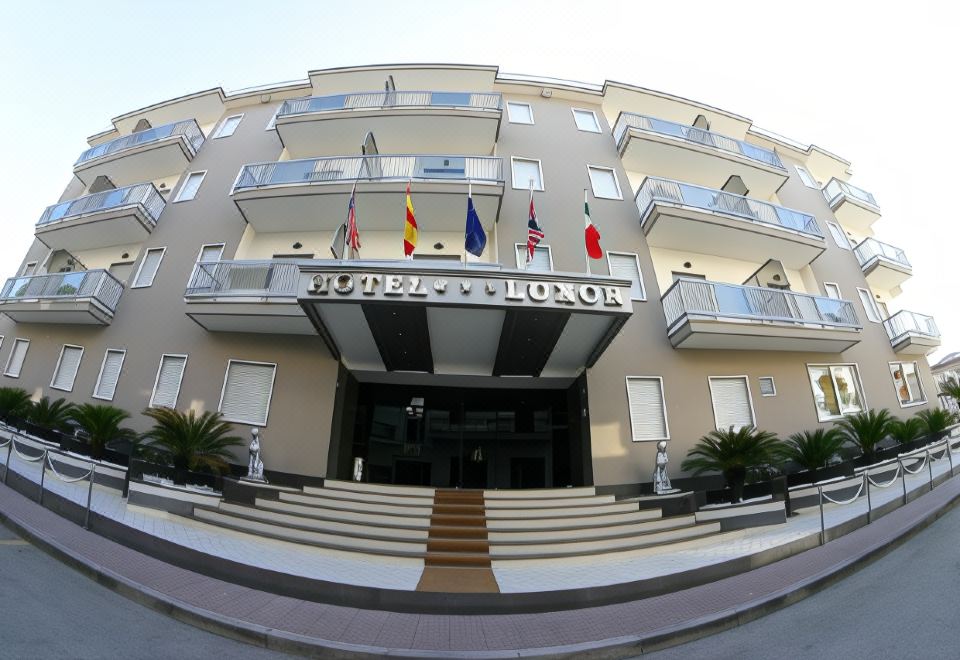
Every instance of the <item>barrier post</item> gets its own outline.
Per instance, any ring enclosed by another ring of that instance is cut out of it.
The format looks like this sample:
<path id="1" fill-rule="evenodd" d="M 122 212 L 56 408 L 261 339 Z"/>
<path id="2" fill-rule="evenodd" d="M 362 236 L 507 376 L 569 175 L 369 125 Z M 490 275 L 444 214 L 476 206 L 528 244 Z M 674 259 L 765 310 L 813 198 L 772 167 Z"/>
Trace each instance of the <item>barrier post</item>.
<path id="1" fill-rule="evenodd" d="M 94 463 L 91 469 L 87 497 L 86 510 L 84 522 L 84 529 L 90 530 L 89 522 L 92 499 L 92 490 L 95 479 L 96 464 Z"/>
<path id="2" fill-rule="evenodd" d="M 952 449 L 949 435 L 946 439 L 946 450 L 949 462 L 950 468 L 950 477 L 952 478 L 954 475 L 954 470 L 952 454 Z"/>
<path id="3" fill-rule="evenodd" d="M 864 477 L 866 481 L 866 490 L 868 505 L 867 521 L 869 525 L 872 521 L 872 503 L 870 485 L 871 487 L 871 482 L 868 471 L 864 471 Z"/>
<path id="4" fill-rule="evenodd" d="M 47 458 L 47 450 L 45 449 L 42 456 L 41 463 L 41 471 L 40 488 L 38 502 L 42 507 L 43 501 L 44 483 L 45 479 Z"/>
<path id="5" fill-rule="evenodd" d="M 906 481 L 906 471 L 903 464 L 902 459 L 898 458 L 898 463 L 900 467 L 901 477 L 902 481 L 903 499 L 904 506 L 907 502 L 907 493 L 905 479 Z"/>
<path id="6" fill-rule="evenodd" d="M 4 466 L 4 471 L 3 484 L 6 485 L 7 481 L 7 476 L 9 472 L 9 465 L 11 457 L 11 453 L 13 442 L 12 435 L 7 446 L 7 451 L 6 460 Z"/>
<path id="7" fill-rule="evenodd" d="M 821 529 L 820 534 L 820 545 L 824 545 L 825 541 L 825 525 L 824 518 L 823 495 L 823 490 L 822 486 L 818 486 L 818 487 L 820 518 Z"/>
<path id="8" fill-rule="evenodd" d="M 930 452 L 929 447 L 926 451 L 928 472 L 929 476 L 929 490 L 932 491 L 934 487 L 933 483 L 932 464 Z"/>

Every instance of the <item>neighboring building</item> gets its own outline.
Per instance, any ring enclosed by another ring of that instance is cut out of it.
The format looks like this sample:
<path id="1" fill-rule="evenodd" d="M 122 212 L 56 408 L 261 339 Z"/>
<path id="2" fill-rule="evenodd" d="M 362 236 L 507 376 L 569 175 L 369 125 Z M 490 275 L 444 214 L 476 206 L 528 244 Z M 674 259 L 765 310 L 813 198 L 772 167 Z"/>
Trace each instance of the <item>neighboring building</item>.
<path id="1" fill-rule="evenodd" d="M 370 481 L 493 488 L 589 485 L 625 488 L 651 479 L 657 440 L 670 440 L 671 475 L 697 439 L 713 428 L 751 424 L 782 434 L 829 425 L 844 414 L 872 407 L 907 415 L 938 402 L 926 355 L 941 343 L 932 317 L 895 309 L 895 298 L 912 268 L 903 251 L 872 236 L 880 210 L 872 194 L 848 183 L 850 163 L 815 146 L 802 146 L 755 128 L 748 119 L 704 104 L 616 82 L 596 86 L 502 75 L 488 66 L 396 65 L 312 71 L 306 81 L 229 94 L 213 88 L 116 117 L 110 130 L 91 137 L 60 200 L 41 214 L 34 243 L 0 294 L 0 384 L 79 402 L 109 401 L 132 412 L 137 429 L 148 424 L 137 412 L 150 405 L 221 411 L 246 436 L 251 425 L 261 427 L 267 468 L 290 476 L 350 478 L 359 457 Z M 343 222 L 354 185 L 362 259 L 331 261 L 330 246 Z M 463 259 L 468 190 L 488 239 L 482 256 Z M 413 260 L 402 259 L 406 185 L 410 184 L 420 236 Z M 523 266 L 531 184 L 544 237 L 529 268 Z M 583 190 L 607 254 L 588 265 L 584 248 Z"/>
<path id="2" fill-rule="evenodd" d="M 960 406 L 956 400 L 943 392 L 943 385 L 950 379 L 960 382 L 960 352 L 954 352 L 947 355 L 930 368 L 938 389 L 940 402 L 942 406 L 948 408 L 954 412 L 960 412 Z"/>

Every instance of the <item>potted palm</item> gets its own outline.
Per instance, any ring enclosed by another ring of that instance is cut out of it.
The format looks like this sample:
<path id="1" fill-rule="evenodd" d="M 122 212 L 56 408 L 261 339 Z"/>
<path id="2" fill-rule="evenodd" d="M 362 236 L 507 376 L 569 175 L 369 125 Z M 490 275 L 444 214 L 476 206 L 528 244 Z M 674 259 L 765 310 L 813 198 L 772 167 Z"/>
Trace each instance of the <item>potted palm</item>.
<path id="1" fill-rule="evenodd" d="M 18 388 L 12 388 L 6 387 L 0 389 L 0 420 L 10 423 L 23 417 L 30 405 L 30 396 L 25 390 Z"/>
<path id="2" fill-rule="evenodd" d="M 916 417 L 920 419 L 925 433 L 930 441 L 935 441 L 941 439 L 946 436 L 949 429 L 956 421 L 956 416 L 952 413 L 942 408 L 933 408 L 935 409 L 924 410 L 918 413 Z"/>
<path id="3" fill-rule="evenodd" d="M 108 443 L 119 440 L 133 441 L 138 436 L 133 430 L 121 427 L 122 423 L 131 417 L 128 412 L 113 406 L 104 404 L 84 404 L 75 408 L 73 415 L 74 420 L 86 434 L 92 458 L 102 459 Z"/>
<path id="4" fill-rule="evenodd" d="M 54 432 L 65 432 L 69 430 L 75 406 L 62 398 L 51 401 L 48 396 L 30 404 L 25 414 L 26 421 L 31 425 L 30 431 L 36 435 L 50 441 L 56 441 L 57 437 Z"/>
<path id="5" fill-rule="evenodd" d="M 692 476 L 698 476 L 706 472 L 718 472 L 722 474 L 730 490 L 732 503 L 742 502 L 743 488 L 748 474 L 776 462 L 780 444 L 775 434 L 748 426 L 737 429 L 731 428 L 712 431 L 701 438 L 688 455 L 681 465 L 682 470 L 692 472 Z"/>
<path id="6" fill-rule="evenodd" d="M 888 437 L 891 423 L 894 419 L 887 408 L 878 410 L 871 410 L 847 415 L 836 423 L 837 427 L 844 438 L 858 447 L 866 464 L 874 462 L 878 445 Z"/>
<path id="7" fill-rule="evenodd" d="M 948 377 L 940 386 L 940 391 L 952 397 L 957 404 L 960 405 L 960 380 L 953 377 Z"/>
<path id="8" fill-rule="evenodd" d="M 838 429 L 832 428 L 827 429 L 819 428 L 814 431 L 806 431 L 793 434 L 779 446 L 778 451 L 780 459 L 784 462 L 791 461 L 807 471 L 811 482 L 818 482 L 818 471 L 828 466 L 834 457 L 836 457 L 845 441 L 844 437 Z"/>
<path id="9" fill-rule="evenodd" d="M 889 435 L 900 445 L 908 445 L 920 439 L 925 436 L 927 432 L 923 420 L 917 417 L 912 417 L 905 419 L 893 419 L 890 424 L 889 431 Z M 903 449 L 910 449 L 907 446 Z"/>
<path id="10" fill-rule="evenodd" d="M 228 468 L 228 459 L 232 457 L 230 449 L 244 444 L 240 437 L 231 435 L 232 425 L 223 421 L 221 413 L 208 411 L 198 415 L 192 410 L 186 413 L 168 408 L 150 408 L 142 413 L 153 420 L 154 426 L 144 434 L 143 438 L 155 453 L 173 465 L 175 472 L 174 482 L 185 484 L 188 471 L 206 469 L 220 473 Z"/>

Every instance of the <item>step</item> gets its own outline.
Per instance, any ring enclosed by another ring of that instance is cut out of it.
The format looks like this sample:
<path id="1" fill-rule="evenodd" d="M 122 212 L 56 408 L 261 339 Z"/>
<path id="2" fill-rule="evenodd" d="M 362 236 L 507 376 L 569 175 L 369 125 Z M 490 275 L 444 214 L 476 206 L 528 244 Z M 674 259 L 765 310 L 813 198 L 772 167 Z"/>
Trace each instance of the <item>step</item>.
<path id="1" fill-rule="evenodd" d="M 426 506 L 404 506 L 373 502 L 367 502 L 329 498 L 323 498 L 312 495 L 304 495 L 280 492 L 278 501 L 290 502 L 327 508 L 337 508 L 343 510 L 348 510 L 416 517 L 429 517 L 432 510 L 432 505 Z"/>
<path id="2" fill-rule="evenodd" d="M 517 498 L 489 499 L 485 501 L 488 508 L 501 509 L 543 509 L 585 507 L 591 507 L 618 503 L 613 494 L 604 496 L 574 497 L 551 499 Z M 631 503 L 619 502 L 628 506 Z M 633 505 L 637 510 L 639 506 Z"/>
<path id="3" fill-rule="evenodd" d="M 306 543 L 332 549 L 384 555 L 415 557 L 422 556 L 426 551 L 426 541 L 391 541 L 371 539 L 364 539 L 293 528 L 251 520 L 229 515 L 210 509 L 196 508 L 193 515 L 195 519 L 229 528 L 238 531 L 298 543 Z"/>
<path id="4" fill-rule="evenodd" d="M 304 487 L 302 494 L 308 496 L 326 499 L 334 499 L 344 501 L 367 502 L 375 502 L 389 505 L 408 506 L 431 506 L 435 500 L 433 496 L 426 497 L 403 495 L 384 494 L 311 487 Z"/>
<path id="5" fill-rule="evenodd" d="M 503 490 L 487 490 L 483 491 L 485 500 L 498 499 L 551 499 L 575 497 L 588 497 L 597 495 L 595 487 L 577 487 L 573 488 L 558 488 Z"/>
<path id="6" fill-rule="evenodd" d="M 432 508 L 432 514 L 468 516 L 473 516 L 481 518 L 485 517 L 485 507 L 481 504 L 477 505 L 471 504 L 449 504 L 435 503 Z"/>
<path id="7" fill-rule="evenodd" d="M 429 552 L 424 559 L 425 566 L 475 567 L 485 567 L 489 568 L 491 564 L 491 558 L 487 553 L 480 554 Z"/>
<path id="8" fill-rule="evenodd" d="M 256 498 L 255 503 L 256 507 L 263 510 L 289 514 L 312 518 L 351 522 L 406 528 L 425 529 L 430 526 L 430 518 L 422 515 L 411 516 L 392 514 L 372 513 L 302 504 Z"/>
<path id="9" fill-rule="evenodd" d="M 710 523 L 613 539 L 589 541 L 556 542 L 536 544 L 491 545 L 490 554 L 493 559 L 526 558 L 535 557 L 544 558 L 585 555 L 632 550 L 693 539 L 720 533 L 720 523 Z"/>
<path id="10" fill-rule="evenodd" d="M 217 509 L 226 514 L 276 525 L 362 538 L 369 538 L 386 540 L 423 541 L 427 539 L 427 529 L 408 529 L 386 526 L 371 525 L 355 522 L 332 521 L 268 511 L 247 506 L 225 503 L 221 503 Z"/>
<path id="11" fill-rule="evenodd" d="M 564 542 L 574 540 L 582 541 L 634 536 L 651 532 L 692 527 L 696 524 L 695 516 L 689 515 L 628 524 L 598 526 L 573 530 L 542 530 L 518 529 L 506 531 L 500 530 L 488 530 L 487 539 L 493 544 Z"/>
<path id="12" fill-rule="evenodd" d="M 499 518 L 562 518 L 600 514 L 633 512 L 639 510 L 636 504 L 630 503 L 608 503 L 595 506 L 554 507 L 546 508 L 503 508 L 486 506 L 486 515 L 488 519 Z"/>
<path id="13" fill-rule="evenodd" d="M 662 513 L 660 509 L 648 509 L 625 513 L 573 516 L 557 518 L 498 518 L 487 519 L 486 525 L 489 530 L 533 529 L 558 529 L 573 530 L 607 524 L 611 525 L 642 522 L 662 519 Z"/>
<path id="14" fill-rule="evenodd" d="M 431 524 L 429 531 L 430 538 L 465 539 L 481 539 L 485 540 L 489 537 L 486 527 L 482 526 L 450 526 Z"/>
<path id="15" fill-rule="evenodd" d="M 433 498 L 436 489 L 431 487 L 407 486 L 401 486 L 386 484 L 378 484 L 362 482 L 331 480 L 326 480 L 322 489 L 329 489 L 361 493 L 393 495 L 398 496 L 408 496 Z M 317 487 L 304 487 L 305 492 L 309 488 L 313 489 Z"/>
<path id="16" fill-rule="evenodd" d="M 486 519 L 480 516 L 472 515 L 442 514 L 433 514 L 430 519 L 430 524 L 433 525 L 463 527 L 473 527 L 486 528 Z"/>
<path id="17" fill-rule="evenodd" d="M 432 535 L 427 541 L 427 553 L 438 552 L 468 554 L 488 554 L 489 550 L 489 545 L 486 539 L 457 539 L 435 538 Z"/>

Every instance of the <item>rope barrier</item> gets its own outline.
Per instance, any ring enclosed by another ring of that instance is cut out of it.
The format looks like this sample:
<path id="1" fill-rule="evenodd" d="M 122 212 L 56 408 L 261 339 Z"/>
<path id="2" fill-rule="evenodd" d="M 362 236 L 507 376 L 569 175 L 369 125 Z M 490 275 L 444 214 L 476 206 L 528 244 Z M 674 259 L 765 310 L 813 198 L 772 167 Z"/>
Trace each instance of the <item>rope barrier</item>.
<path id="1" fill-rule="evenodd" d="M 12 437 L 7 438 L 6 442 L 2 444 L 0 444 L 0 449 L 6 448 L 7 446 L 11 444 L 13 440 L 12 435 L 10 436 Z"/>
<path id="2" fill-rule="evenodd" d="M 907 473 L 912 475 L 919 474 L 923 469 L 927 467 L 927 461 L 930 456 L 925 454 L 922 460 L 916 470 L 912 470 L 905 465 L 901 459 L 900 465 L 903 470 Z"/>
<path id="3" fill-rule="evenodd" d="M 67 477 L 58 472 L 56 468 L 54 467 L 53 462 L 48 454 L 46 463 L 55 476 L 66 483 L 74 483 L 85 480 L 93 474 L 95 468 L 91 467 L 84 475 L 75 478 Z"/>
<path id="4" fill-rule="evenodd" d="M 21 453 L 17 447 L 17 444 L 12 435 L 11 437 L 11 441 L 13 444 L 13 450 L 16 455 L 21 459 L 28 462 L 37 462 L 43 459 L 46 455 L 47 450 L 40 450 L 43 452 L 38 456 L 34 457 L 30 457 L 25 455 Z M 34 446 L 30 448 L 36 449 Z"/>
<path id="5" fill-rule="evenodd" d="M 900 478 L 901 472 L 899 463 L 898 463 L 894 477 L 889 481 L 887 483 L 883 484 L 876 482 L 870 477 L 869 473 L 865 473 L 870 484 L 875 487 L 882 488 L 886 488 L 891 486 Z"/>
<path id="6" fill-rule="evenodd" d="M 864 485 L 864 480 L 861 479 L 860 484 L 856 493 L 851 499 L 843 501 L 834 500 L 821 490 L 821 496 L 828 501 L 835 504 L 842 505 L 850 504 L 856 501 L 861 495 L 863 491 Z"/>

